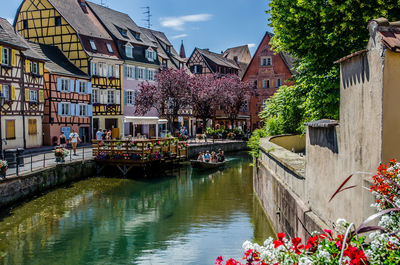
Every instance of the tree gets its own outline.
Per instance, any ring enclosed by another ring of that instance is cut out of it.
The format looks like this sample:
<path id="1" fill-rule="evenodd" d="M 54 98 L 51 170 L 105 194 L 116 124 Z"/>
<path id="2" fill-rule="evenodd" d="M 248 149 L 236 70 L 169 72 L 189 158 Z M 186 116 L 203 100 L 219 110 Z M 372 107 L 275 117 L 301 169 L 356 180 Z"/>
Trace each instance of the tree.
<path id="1" fill-rule="evenodd" d="M 202 120 L 205 127 L 209 119 L 215 118 L 218 108 L 223 104 L 224 96 L 224 92 L 220 86 L 218 86 L 218 77 L 214 75 L 197 75 L 192 78 L 191 95 L 192 97 L 191 104 L 193 111 L 195 117 Z"/>
<path id="2" fill-rule="evenodd" d="M 250 95 L 250 90 L 254 85 L 250 82 L 242 82 L 238 76 L 234 75 L 228 75 L 217 79 L 217 86 L 220 88 L 218 89 L 223 91 L 224 100 L 223 101 L 222 106 L 230 121 L 231 121 L 232 126 L 237 119 L 238 115 L 243 109 L 247 103 L 249 99 Z"/>
<path id="3" fill-rule="evenodd" d="M 157 74 L 155 78 L 156 82 L 154 83 L 144 82 L 140 84 L 140 90 L 135 100 L 136 110 L 137 114 L 143 115 L 153 108 L 155 108 L 160 116 L 164 116 L 169 120 L 170 128 L 173 132 L 173 123 L 178 117 L 181 110 L 188 108 L 190 104 L 191 82 L 191 76 L 183 69 L 176 70 L 174 69 L 164 69 Z"/>

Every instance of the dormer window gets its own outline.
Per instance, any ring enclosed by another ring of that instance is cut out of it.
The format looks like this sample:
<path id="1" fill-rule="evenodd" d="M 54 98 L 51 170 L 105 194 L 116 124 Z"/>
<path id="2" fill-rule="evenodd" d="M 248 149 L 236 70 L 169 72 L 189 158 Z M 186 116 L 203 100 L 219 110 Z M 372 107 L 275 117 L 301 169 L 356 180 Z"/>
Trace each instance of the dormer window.
<path id="1" fill-rule="evenodd" d="M 61 26 L 61 16 L 56 16 L 55 19 L 55 26 Z"/>
<path id="2" fill-rule="evenodd" d="M 168 46 L 166 46 L 166 50 L 169 54 L 171 51 L 171 46 L 166 45 Z"/>
<path id="3" fill-rule="evenodd" d="M 125 46 L 125 48 L 126 56 L 130 58 L 133 58 L 133 48 L 132 46 L 128 44 L 128 45 Z"/>
<path id="4" fill-rule="evenodd" d="M 149 50 L 146 50 L 146 58 L 151 61 L 157 60 L 156 59 L 156 52 L 151 49 L 147 49 Z"/>
<path id="5" fill-rule="evenodd" d="M 122 36 L 125 38 L 128 38 L 127 31 L 126 29 L 121 29 L 121 31 L 120 31 Z"/>
<path id="6" fill-rule="evenodd" d="M 34 74 L 38 74 L 38 66 L 37 62 L 30 62 L 31 73 Z"/>
<path id="7" fill-rule="evenodd" d="M 140 33 L 130 30 L 131 34 L 133 35 L 136 40 L 140 41 L 141 40 Z"/>
<path id="8" fill-rule="evenodd" d="M 94 40 L 90 40 L 90 43 L 92 50 L 97 51 L 97 48 L 95 43 Z"/>
<path id="9" fill-rule="evenodd" d="M 110 43 L 106 43 L 107 49 L 109 53 L 113 53 L 113 49 Z"/>
<path id="10" fill-rule="evenodd" d="M 262 58 L 261 56 L 261 66 L 271 66 L 272 64 L 272 58 L 268 56 L 267 58 L 267 56 L 263 56 Z"/>

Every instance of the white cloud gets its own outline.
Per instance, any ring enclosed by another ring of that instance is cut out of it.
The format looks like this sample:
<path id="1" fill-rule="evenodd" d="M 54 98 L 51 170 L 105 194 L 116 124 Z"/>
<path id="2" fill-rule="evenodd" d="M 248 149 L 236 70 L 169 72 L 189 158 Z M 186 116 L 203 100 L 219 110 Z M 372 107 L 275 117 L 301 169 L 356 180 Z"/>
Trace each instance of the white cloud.
<path id="1" fill-rule="evenodd" d="M 176 35 L 171 37 L 171 39 L 176 39 L 183 38 L 188 36 L 188 34 L 179 34 L 181 35 Z"/>
<path id="2" fill-rule="evenodd" d="M 167 17 L 161 18 L 161 24 L 163 27 L 167 27 L 172 28 L 176 30 L 183 30 L 184 28 L 185 23 L 190 22 L 199 22 L 211 20 L 212 16 L 211 14 L 193 14 L 195 15 L 191 15 L 176 17 Z"/>
<path id="3" fill-rule="evenodd" d="M 252 43 L 248 44 L 247 44 L 249 48 L 252 48 L 256 46 L 256 44 Z"/>

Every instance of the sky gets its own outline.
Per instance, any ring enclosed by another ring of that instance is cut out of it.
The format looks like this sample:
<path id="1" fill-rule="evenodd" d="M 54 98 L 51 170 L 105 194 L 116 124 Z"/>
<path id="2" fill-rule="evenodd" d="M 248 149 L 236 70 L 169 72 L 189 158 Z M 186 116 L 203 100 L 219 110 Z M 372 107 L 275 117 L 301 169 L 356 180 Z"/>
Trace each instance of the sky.
<path id="1" fill-rule="evenodd" d="M 218 53 L 232 47 L 248 44 L 253 55 L 266 31 L 272 31 L 268 24 L 268 17 L 265 12 L 268 8 L 269 0 L 90 0 L 98 4 L 104 4 L 108 7 L 129 14 L 136 24 L 146 27 L 148 23 L 144 20 L 146 16 L 144 7 L 150 7 L 152 29 L 163 31 L 167 36 L 178 52 L 182 39 L 184 43 L 187 57 L 192 53 L 195 47 L 202 48 L 207 48 L 214 52 Z M 0 0 L 3 4 L 0 9 L 0 17 L 6 18 L 12 23 L 16 11 L 22 0 Z M 7 1 L 7 6 L 3 3 Z"/>

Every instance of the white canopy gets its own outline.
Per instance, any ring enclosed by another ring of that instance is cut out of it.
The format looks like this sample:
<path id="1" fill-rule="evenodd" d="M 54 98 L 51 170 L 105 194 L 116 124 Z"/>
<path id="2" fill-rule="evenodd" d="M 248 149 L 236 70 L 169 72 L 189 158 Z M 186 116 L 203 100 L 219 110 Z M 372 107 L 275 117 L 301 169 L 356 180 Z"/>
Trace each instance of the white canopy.
<path id="1" fill-rule="evenodd" d="M 159 130 L 158 125 L 163 124 L 167 124 L 168 122 L 168 120 L 164 119 L 159 119 L 158 117 L 154 117 L 136 116 L 126 116 L 128 117 L 124 117 L 124 122 L 127 123 L 131 123 L 135 125 L 156 125 L 156 138 L 158 138 L 158 134 Z"/>

